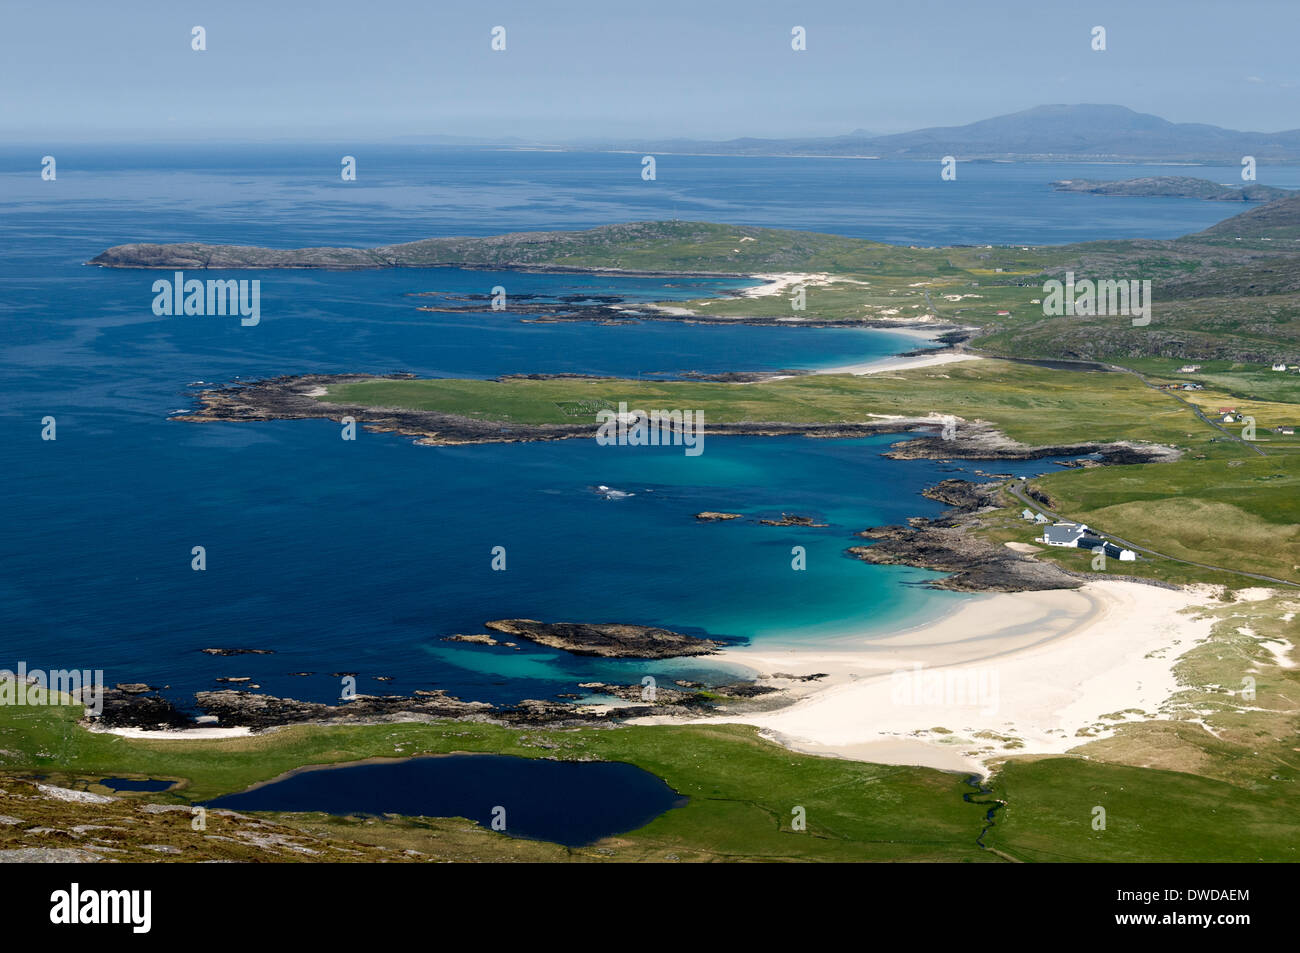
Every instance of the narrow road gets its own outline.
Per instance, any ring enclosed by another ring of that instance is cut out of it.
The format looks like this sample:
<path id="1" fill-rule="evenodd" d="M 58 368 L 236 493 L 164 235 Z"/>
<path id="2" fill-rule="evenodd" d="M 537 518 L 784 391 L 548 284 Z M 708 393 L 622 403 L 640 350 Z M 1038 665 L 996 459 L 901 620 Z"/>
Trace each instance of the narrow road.
<path id="1" fill-rule="evenodd" d="M 1112 534 L 1106 534 L 1109 539 L 1130 549 L 1175 562 L 1196 567 L 1243 576 L 1263 581 L 1300 588 L 1300 583 L 1289 580 L 1218 566 L 1196 562 L 1171 556 L 1142 546 Z M 1019 501 L 1053 519 L 1064 520 L 1069 518 L 1048 509 L 1024 494 L 1025 480 L 1019 479 L 1011 482 L 1008 487 L 1009 492 Z"/>
<path id="2" fill-rule="evenodd" d="M 1220 431 L 1233 440 L 1239 443 L 1261 456 L 1267 456 L 1266 452 L 1254 442 L 1246 439 L 1222 426 L 1217 422 L 1210 419 L 1202 412 L 1198 405 L 1181 396 L 1178 392 L 1162 390 L 1140 372 L 1117 365 L 1105 364 L 1112 370 L 1130 374 L 1150 388 L 1172 397 L 1190 409 L 1203 422 Z"/>

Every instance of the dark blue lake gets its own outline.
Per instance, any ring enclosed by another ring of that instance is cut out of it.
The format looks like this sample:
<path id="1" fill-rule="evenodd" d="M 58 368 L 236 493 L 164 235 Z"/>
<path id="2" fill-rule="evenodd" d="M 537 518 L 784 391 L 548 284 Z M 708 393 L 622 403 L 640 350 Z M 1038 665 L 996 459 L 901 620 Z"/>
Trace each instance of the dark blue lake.
<path id="1" fill-rule="evenodd" d="M 491 829 L 495 818 L 504 818 L 505 834 L 577 846 L 640 828 L 668 810 L 685 805 L 688 799 L 676 793 L 661 779 L 633 765 L 615 762 L 570 762 L 491 755 L 454 755 L 305 770 L 251 790 L 211 800 L 205 806 L 242 811 L 280 811 L 469 818 Z"/>
<path id="2" fill-rule="evenodd" d="M 128 792 L 149 792 L 154 793 L 164 791 L 173 786 L 177 782 L 169 780 L 112 777 L 100 779 L 98 783 L 115 791 Z"/>

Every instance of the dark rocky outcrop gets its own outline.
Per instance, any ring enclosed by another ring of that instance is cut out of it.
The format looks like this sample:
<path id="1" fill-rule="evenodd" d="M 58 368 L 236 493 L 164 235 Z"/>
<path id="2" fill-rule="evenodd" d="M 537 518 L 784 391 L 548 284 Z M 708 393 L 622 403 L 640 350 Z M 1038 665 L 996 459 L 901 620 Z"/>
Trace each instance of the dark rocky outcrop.
<path id="1" fill-rule="evenodd" d="M 380 721 L 397 717 L 424 716 L 432 718 L 459 718 L 493 711 L 493 706 L 486 703 L 462 701 L 440 691 L 422 692 L 414 696 L 381 696 L 359 695 L 353 700 L 330 705 L 243 691 L 224 690 L 195 693 L 196 706 L 206 714 L 216 716 L 221 727 L 241 726 L 255 728 L 310 722 L 327 724 Z"/>
<path id="2" fill-rule="evenodd" d="M 789 527 L 793 526 L 808 527 L 826 527 L 830 524 L 816 522 L 813 517 L 793 514 L 782 513 L 780 519 L 760 519 L 759 523 L 763 525 Z"/>
<path id="3" fill-rule="evenodd" d="M 1082 581 L 1054 564 L 1036 560 L 972 535 L 965 525 L 941 525 L 939 521 L 915 520 L 911 526 L 887 526 L 868 529 L 858 535 L 874 541 L 872 546 L 852 546 L 846 551 L 852 556 L 874 564 L 911 566 L 951 573 L 948 577 L 931 583 L 932 587 L 961 591 L 1006 592 L 1051 589 L 1078 588 Z"/>
<path id="4" fill-rule="evenodd" d="M 1098 454 L 1103 463 L 1112 464 L 1170 462 L 1178 459 L 1182 453 L 1174 447 L 1126 441 L 1053 445 L 1029 445 L 1016 441 L 986 422 L 958 420 L 951 436 L 925 434 L 893 444 L 884 456 L 902 460 L 914 459 L 1025 460 Z M 931 428 L 936 426 L 934 421 L 928 421 Z"/>
<path id="5" fill-rule="evenodd" d="M 725 644 L 720 641 L 688 635 L 657 627 L 614 623 L 549 623 L 526 619 L 506 619 L 486 622 L 487 628 L 575 654 L 611 658 L 638 658 L 653 659 L 712 654 Z"/>
<path id="6" fill-rule="evenodd" d="M 1072 588 L 1082 585 L 1081 579 L 1052 563 L 1038 560 L 981 538 L 972 532 L 978 525 L 978 514 L 998 506 L 999 484 L 979 483 L 948 478 L 922 492 L 924 496 L 950 505 L 953 509 L 937 519 L 911 518 L 907 526 L 894 525 L 870 528 L 857 535 L 873 541 L 873 545 L 849 547 L 847 554 L 867 562 L 883 565 L 905 565 L 951 573 L 949 577 L 930 583 L 933 587 L 961 591 L 1017 591 Z"/>
<path id="7" fill-rule="evenodd" d="M 503 642 L 484 632 L 483 634 L 459 634 L 443 637 L 442 641 L 477 644 L 496 647 L 497 646 L 507 647 L 518 650 L 519 646 L 512 642 Z"/>

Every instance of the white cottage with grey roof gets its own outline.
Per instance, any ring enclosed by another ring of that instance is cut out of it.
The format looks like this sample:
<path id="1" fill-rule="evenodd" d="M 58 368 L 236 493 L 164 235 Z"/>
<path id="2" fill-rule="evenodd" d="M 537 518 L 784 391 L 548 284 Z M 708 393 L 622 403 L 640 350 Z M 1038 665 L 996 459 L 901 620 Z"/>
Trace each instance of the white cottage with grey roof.
<path id="1" fill-rule="evenodd" d="M 1069 522 L 1059 522 L 1045 528 L 1042 541 L 1048 545 L 1064 547 L 1076 547 L 1080 538 L 1087 532 L 1087 525 Z"/>

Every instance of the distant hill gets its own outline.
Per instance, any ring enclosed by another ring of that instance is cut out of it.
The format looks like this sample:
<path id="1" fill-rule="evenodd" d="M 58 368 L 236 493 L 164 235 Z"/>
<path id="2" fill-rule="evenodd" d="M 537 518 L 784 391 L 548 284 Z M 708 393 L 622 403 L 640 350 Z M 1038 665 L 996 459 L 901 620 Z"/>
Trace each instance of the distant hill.
<path id="1" fill-rule="evenodd" d="M 1211 201 L 1268 202 L 1294 194 L 1291 190 L 1256 184 L 1240 186 L 1227 186 L 1205 179 L 1182 176 L 1155 176 L 1116 181 L 1103 181 L 1082 179 L 1062 180 L 1050 183 L 1055 191 L 1126 197 L 1160 197 L 1193 198 Z"/>
<path id="2" fill-rule="evenodd" d="M 1210 161 L 1237 165 L 1245 154 L 1254 156 L 1260 161 L 1300 161 L 1300 129 L 1274 133 L 1243 132 L 1200 123 L 1175 123 L 1122 106 L 1081 104 L 1077 105 L 1045 105 L 960 126 L 928 128 L 884 136 L 856 132 L 837 137 L 710 141 L 688 140 L 635 140 L 600 144 L 601 148 L 654 152 L 704 152 L 722 154 L 857 156 L 903 159 L 937 159 L 949 154 L 961 159 L 1100 159 Z"/>
<path id="3" fill-rule="evenodd" d="M 1300 194 L 1293 194 L 1289 196 L 1232 217 L 1188 238 L 1231 238 L 1279 240 L 1300 240 Z"/>

